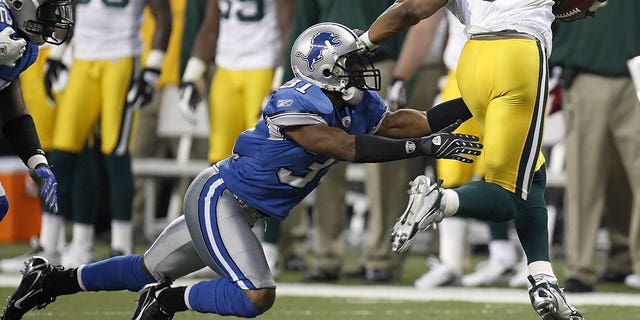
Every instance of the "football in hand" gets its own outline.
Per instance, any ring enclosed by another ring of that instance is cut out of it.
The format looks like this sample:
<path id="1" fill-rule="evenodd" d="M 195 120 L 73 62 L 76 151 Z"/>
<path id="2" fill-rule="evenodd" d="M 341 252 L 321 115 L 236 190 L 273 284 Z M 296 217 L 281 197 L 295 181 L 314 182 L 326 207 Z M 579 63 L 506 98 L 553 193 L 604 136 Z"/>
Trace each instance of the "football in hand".
<path id="1" fill-rule="evenodd" d="M 588 16 L 592 16 L 597 9 L 605 3 L 605 0 L 556 0 L 553 8 L 553 12 L 556 18 L 562 21 L 572 21 L 584 18 Z"/>

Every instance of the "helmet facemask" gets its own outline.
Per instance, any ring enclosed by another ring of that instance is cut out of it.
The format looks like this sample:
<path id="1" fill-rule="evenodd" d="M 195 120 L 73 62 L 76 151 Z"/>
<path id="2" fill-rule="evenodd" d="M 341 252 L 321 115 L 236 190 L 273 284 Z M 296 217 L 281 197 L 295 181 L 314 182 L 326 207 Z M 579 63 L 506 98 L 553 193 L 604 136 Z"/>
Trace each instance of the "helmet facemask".
<path id="1" fill-rule="evenodd" d="M 354 87 L 363 90 L 370 90 L 379 91 L 381 87 L 381 74 L 379 70 L 375 68 L 370 56 L 359 51 L 339 58 L 334 67 L 333 71 L 333 75 L 339 79 L 341 83 L 345 82 L 345 88 Z"/>
<path id="2" fill-rule="evenodd" d="M 68 37 L 73 27 L 73 22 L 71 6 L 71 0 L 41 0 L 37 1 L 29 0 L 10 0 L 10 8 L 17 21 L 18 28 L 29 40 L 38 45 L 45 43 L 45 42 L 58 45 L 64 42 Z M 37 5 L 38 1 L 41 4 Z"/>

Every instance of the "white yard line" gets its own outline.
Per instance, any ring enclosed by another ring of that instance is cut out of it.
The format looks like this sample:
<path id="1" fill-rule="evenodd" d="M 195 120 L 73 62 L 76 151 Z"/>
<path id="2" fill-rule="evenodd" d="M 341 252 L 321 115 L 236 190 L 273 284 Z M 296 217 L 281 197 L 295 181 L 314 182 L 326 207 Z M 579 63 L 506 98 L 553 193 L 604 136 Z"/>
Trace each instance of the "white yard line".
<path id="1" fill-rule="evenodd" d="M 529 298 L 525 289 L 479 288 L 444 287 L 431 290 L 419 290 L 412 287 L 369 285 L 340 285 L 318 284 L 284 283 L 279 283 L 277 289 L 278 296 L 295 296 L 341 298 L 353 298 L 387 300 L 434 301 L 460 301 L 494 303 L 518 303 L 529 304 Z M 573 294 L 569 293 L 567 297 L 570 302 L 577 305 L 606 305 L 629 306 L 640 306 L 640 294 L 626 293 L 591 293 Z M 16 287 L 20 279 L 19 275 L 13 274 L 0 274 L 0 287 Z M 186 285 L 196 283 L 198 279 L 182 279 L 175 282 L 179 285 Z"/>
<path id="2" fill-rule="evenodd" d="M 355 298 L 424 301 L 458 301 L 500 303 L 519 303 L 530 304 L 526 289 L 478 288 L 446 287 L 429 290 L 420 290 L 412 287 L 390 286 L 376 286 L 314 285 L 288 283 L 286 284 L 279 284 L 277 290 L 279 296 L 309 296 L 343 298 Z M 640 294 L 610 293 L 584 293 L 582 294 L 568 294 L 567 299 L 572 303 L 578 305 L 609 305 L 640 306 Z"/>

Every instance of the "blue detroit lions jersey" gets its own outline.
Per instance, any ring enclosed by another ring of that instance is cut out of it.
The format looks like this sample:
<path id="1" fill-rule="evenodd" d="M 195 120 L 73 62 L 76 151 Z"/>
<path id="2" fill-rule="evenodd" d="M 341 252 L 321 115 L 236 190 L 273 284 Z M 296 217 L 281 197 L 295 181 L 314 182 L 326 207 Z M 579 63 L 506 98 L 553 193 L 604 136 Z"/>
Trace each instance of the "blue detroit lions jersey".
<path id="1" fill-rule="evenodd" d="M 239 198 L 264 213 L 279 219 L 284 219 L 292 208 L 317 187 L 322 177 L 337 160 L 321 154 L 316 154 L 308 151 L 284 134 L 284 128 L 303 125 L 323 124 L 341 129 L 350 134 L 356 135 L 376 132 L 387 110 L 381 98 L 376 92 L 365 91 L 363 100 L 359 105 L 336 109 L 320 88 L 299 78 L 294 78 L 275 91 L 263 111 L 262 118 L 254 128 L 245 131 L 237 138 L 233 151 L 233 155 L 219 163 L 220 173 L 229 189 Z M 335 195 L 340 198 L 345 195 Z"/>
<path id="2" fill-rule="evenodd" d="M 6 88 L 13 80 L 17 79 L 21 72 L 27 69 L 30 65 L 34 63 L 38 54 L 38 46 L 27 40 L 27 45 L 22 57 L 16 61 L 16 65 L 14 67 L 0 66 L 0 90 Z M 0 2 L 0 30 L 3 30 L 7 27 L 11 27 L 15 30 L 17 30 L 14 24 L 13 18 L 9 10 L 3 2 Z"/>

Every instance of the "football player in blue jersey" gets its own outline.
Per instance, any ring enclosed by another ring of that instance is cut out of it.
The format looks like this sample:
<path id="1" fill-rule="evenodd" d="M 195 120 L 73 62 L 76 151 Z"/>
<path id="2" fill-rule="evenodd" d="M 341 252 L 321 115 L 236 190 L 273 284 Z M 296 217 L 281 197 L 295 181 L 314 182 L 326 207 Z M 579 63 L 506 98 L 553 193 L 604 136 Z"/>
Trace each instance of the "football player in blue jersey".
<path id="1" fill-rule="evenodd" d="M 232 156 L 202 171 L 193 181 L 185 195 L 184 215 L 173 221 L 143 255 L 120 256 L 71 269 L 53 266 L 41 257 L 30 258 L 21 284 L 9 300 L 4 319 L 17 319 L 34 307 L 40 308 L 54 301 L 57 296 L 86 291 L 121 290 L 141 290 L 133 319 L 171 319 L 175 312 L 187 310 L 243 317 L 254 317 L 268 310 L 274 302 L 276 284 L 267 264 L 260 242 L 250 228 L 257 220 L 269 216 L 278 219 L 286 218 L 290 210 L 318 185 L 330 166 L 338 161 L 365 162 L 383 162 L 419 156 L 454 159 L 465 162 L 473 161 L 465 155 L 478 155 L 482 147 L 476 137 L 450 133 L 461 121 L 471 116 L 466 108 L 437 106 L 424 113 L 409 108 L 390 112 L 376 92 L 380 86 L 380 72 L 375 69 L 357 36 L 350 28 L 334 23 L 320 23 L 303 31 L 294 44 L 291 53 L 292 67 L 296 76 L 274 92 L 255 128 L 243 132 L 236 141 Z M 222 277 L 188 286 L 170 286 L 171 281 L 197 270 L 208 265 Z"/>
<path id="2" fill-rule="evenodd" d="M 22 72 L 35 62 L 38 52 L 38 46 L 47 42 L 58 44 L 62 42 L 73 26 L 70 5 L 70 0 L 36 0 L 32 1 L 0 0 L 0 118 L 4 135 L 22 161 L 28 166 L 31 175 L 40 187 L 40 195 L 43 201 L 53 212 L 57 212 L 57 183 L 55 177 L 51 171 L 41 146 L 33 120 L 26 110 L 19 81 L 15 81 Z M 9 207 L 4 192 L 0 186 L 0 221 L 4 216 Z"/>

